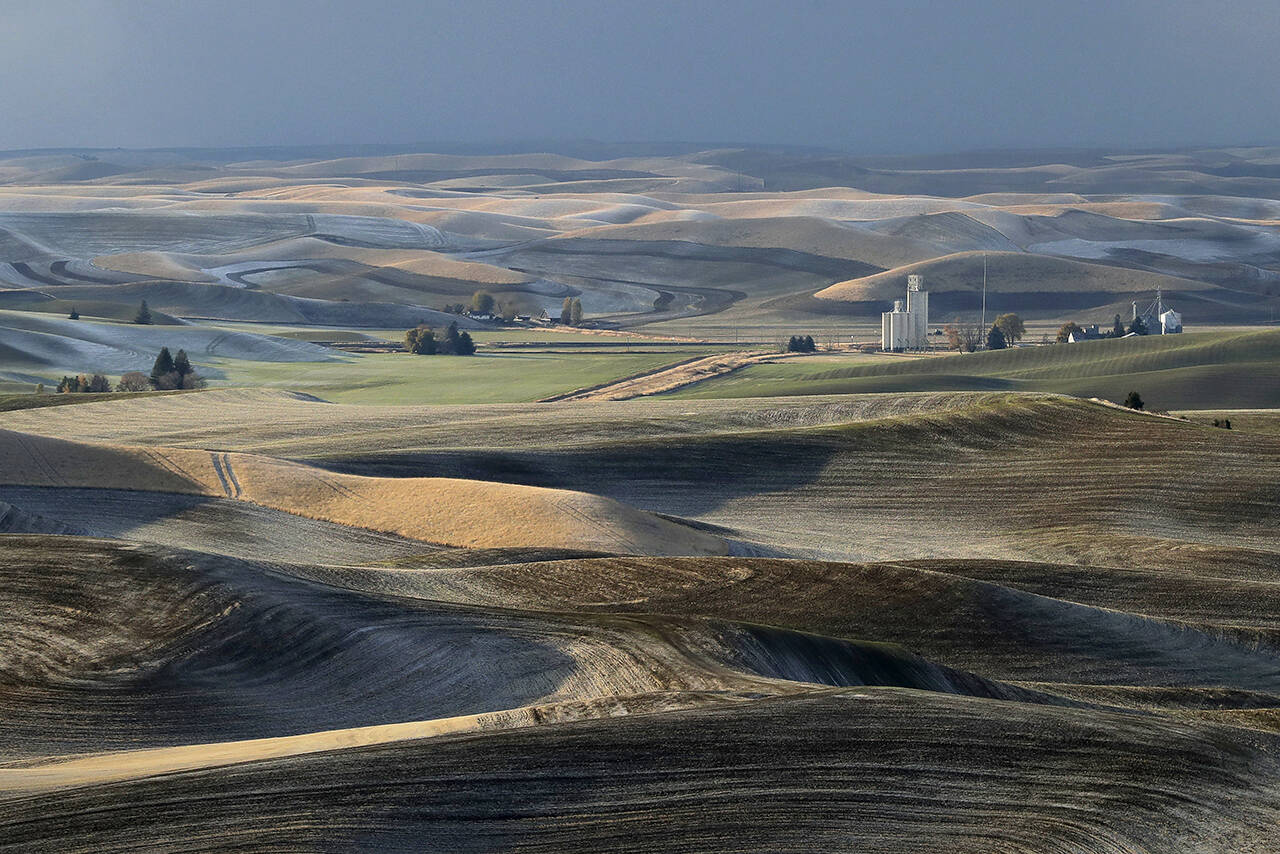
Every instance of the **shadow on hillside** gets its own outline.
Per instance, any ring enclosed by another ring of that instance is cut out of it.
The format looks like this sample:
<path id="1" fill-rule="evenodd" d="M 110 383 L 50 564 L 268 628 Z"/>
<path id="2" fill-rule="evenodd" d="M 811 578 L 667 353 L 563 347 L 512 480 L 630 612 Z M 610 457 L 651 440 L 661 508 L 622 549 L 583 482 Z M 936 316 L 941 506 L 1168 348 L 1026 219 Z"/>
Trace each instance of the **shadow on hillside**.
<path id="1" fill-rule="evenodd" d="M 87 535 L 134 540 L 249 559 L 322 562 L 369 561 L 420 553 L 432 547 L 424 543 L 391 535 L 311 519 L 241 501 L 175 493 L 108 489 L 0 486 L 0 501 L 10 502 L 26 512 L 59 522 Z"/>
<path id="2" fill-rule="evenodd" d="M 709 439 L 646 441 L 624 445 L 612 444 L 564 451 L 542 450 L 515 452 L 467 450 L 370 456 L 318 462 L 331 470 L 359 475 L 389 477 L 450 477 L 576 490 L 608 496 L 647 509 L 687 516 L 711 512 L 729 501 L 757 494 L 788 491 L 818 482 L 842 444 L 832 436 L 791 437 L 780 443 L 775 435 L 758 438 L 731 436 Z"/>

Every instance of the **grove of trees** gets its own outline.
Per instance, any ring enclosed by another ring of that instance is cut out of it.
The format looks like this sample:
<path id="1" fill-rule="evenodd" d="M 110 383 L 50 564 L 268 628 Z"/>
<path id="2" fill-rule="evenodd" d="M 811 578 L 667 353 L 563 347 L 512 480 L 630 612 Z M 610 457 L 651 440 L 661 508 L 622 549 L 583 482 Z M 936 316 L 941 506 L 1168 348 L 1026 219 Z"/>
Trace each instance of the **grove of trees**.
<path id="1" fill-rule="evenodd" d="M 787 352 L 809 353 L 816 352 L 816 343 L 811 335 L 803 336 L 791 336 L 787 345 Z"/>
<path id="2" fill-rule="evenodd" d="M 102 393 L 111 391 L 110 383 L 104 375 L 95 373 L 91 377 L 81 374 L 75 377 L 63 376 L 57 387 L 57 393 Z"/>
<path id="3" fill-rule="evenodd" d="M 206 382 L 195 372 L 184 349 L 179 349 L 176 357 L 172 355 L 167 347 L 163 346 L 154 363 L 149 379 L 150 386 L 157 390 L 169 390 L 203 388 Z"/>
<path id="4" fill-rule="evenodd" d="M 433 329 L 423 324 L 406 331 L 404 347 L 407 352 L 417 355 L 457 355 L 466 356 L 475 354 L 475 344 L 467 331 L 459 331 L 456 322 L 452 322 L 441 339 L 437 340 Z"/>

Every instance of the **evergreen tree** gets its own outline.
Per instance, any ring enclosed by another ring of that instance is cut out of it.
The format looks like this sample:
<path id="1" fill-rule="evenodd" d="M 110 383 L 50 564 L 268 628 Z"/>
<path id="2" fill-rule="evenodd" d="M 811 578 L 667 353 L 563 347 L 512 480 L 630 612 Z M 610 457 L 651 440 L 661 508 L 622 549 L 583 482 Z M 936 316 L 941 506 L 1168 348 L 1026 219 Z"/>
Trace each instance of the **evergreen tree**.
<path id="1" fill-rule="evenodd" d="M 453 321 L 446 331 L 444 339 L 440 343 L 436 352 L 446 355 L 472 355 L 475 351 L 475 345 L 469 333 L 459 331 L 457 323 Z"/>
<path id="2" fill-rule="evenodd" d="M 804 352 L 807 352 L 811 353 L 816 352 L 816 343 L 811 335 L 806 335 L 803 341 L 804 348 Z"/>
<path id="3" fill-rule="evenodd" d="M 101 393 L 111 392 L 110 383 L 104 375 L 95 373 L 89 380 L 84 390 L 88 392 Z"/>
<path id="4" fill-rule="evenodd" d="M 160 388 L 167 376 L 174 371 L 174 361 L 167 346 L 162 348 L 155 361 L 150 376 L 150 382 L 153 388 Z"/>
<path id="5" fill-rule="evenodd" d="M 1007 348 L 1007 342 L 1004 334 L 1001 328 L 998 324 L 994 324 L 988 332 L 987 337 L 987 349 L 992 350 L 998 350 Z"/>
<path id="6" fill-rule="evenodd" d="M 789 339 L 787 345 L 787 352 L 799 352 L 800 348 L 799 340 L 797 336 L 793 335 Z"/>
<path id="7" fill-rule="evenodd" d="M 1141 335 L 1147 335 L 1148 331 L 1142 318 L 1139 317 L 1134 319 L 1129 328 L 1129 332 Z"/>
<path id="8" fill-rule="evenodd" d="M 1113 338 L 1122 338 L 1125 334 L 1125 329 L 1121 320 L 1121 316 L 1117 313 L 1114 318 L 1114 325 L 1111 333 Z"/>
<path id="9" fill-rule="evenodd" d="M 184 349 L 179 349 L 173 361 L 173 370 L 178 374 L 179 378 L 184 378 L 190 374 L 194 374 L 194 370 L 190 363 L 187 355 Z"/>
<path id="10" fill-rule="evenodd" d="M 572 320 L 572 305 L 573 301 L 571 297 L 567 297 L 563 300 L 560 316 L 560 323 L 564 325 L 570 325 Z"/>
<path id="11" fill-rule="evenodd" d="M 133 322 L 137 324 L 147 325 L 152 323 L 152 316 L 145 299 L 141 303 Z"/>
<path id="12" fill-rule="evenodd" d="M 576 327 L 581 325 L 583 313 L 580 299 L 574 298 L 571 304 L 571 315 L 570 319 L 571 325 Z"/>
<path id="13" fill-rule="evenodd" d="M 76 307 L 73 305 L 68 316 L 70 320 L 79 320 L 80 316 Z"/>
<path id="14" fill-rule="evenodd" d="M 458 354 L 460 335 L 456 321 L 450 324 L 446 331 L 444 340 L 439 350 L 440 353 L 447 355 L 454 355 Z"/>

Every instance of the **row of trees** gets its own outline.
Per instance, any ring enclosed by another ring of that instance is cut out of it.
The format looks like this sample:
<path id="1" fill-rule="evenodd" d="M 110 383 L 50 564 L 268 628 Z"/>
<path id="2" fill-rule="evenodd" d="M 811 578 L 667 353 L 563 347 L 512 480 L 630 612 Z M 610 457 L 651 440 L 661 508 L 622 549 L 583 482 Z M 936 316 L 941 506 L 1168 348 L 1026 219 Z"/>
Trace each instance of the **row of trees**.
<path id="1" fill-rule="evenodd" d="M 175 357 L 167 347 L 163 347 L 156 359 L 150 375 L 135 371 L 124 373 L 114 388 L 116 392 L 136 392 L 152 390 L 170 390 L 203 388 L 206 382 L 196 372 L 184 350 L 180 349 Z M 57 386 L 57 393 L 107 393 L 113 391 L 111 384 L 104 374 L 97 373 L 90 375 L 64 376 Z M 39 394 L 45 390 L 41 383 L 36 389 Z"/>
<path id="2" fill-rule="evenodd" d="M 57 387 L 57 393 L 106 393 L 112 390 L 109 380 L 103 374 L 94 374 L 90 377 L 83 374 L 73 377 L 64 375 Z M 37 386 L 37 393 L 43 392 L 43 384 Z"/>
<path id="3" fill-rule="evenodd" d="M 456 322 L 452 322 L 446 331 L 443 339 L 437 340 L 433 329 L 423 324 L 406 331 L 404 346 L 407 352 L 418 355 L 453 355 L 466 356 L 475 354 L 475 344 L 467 331 L 459 331 Z"/>

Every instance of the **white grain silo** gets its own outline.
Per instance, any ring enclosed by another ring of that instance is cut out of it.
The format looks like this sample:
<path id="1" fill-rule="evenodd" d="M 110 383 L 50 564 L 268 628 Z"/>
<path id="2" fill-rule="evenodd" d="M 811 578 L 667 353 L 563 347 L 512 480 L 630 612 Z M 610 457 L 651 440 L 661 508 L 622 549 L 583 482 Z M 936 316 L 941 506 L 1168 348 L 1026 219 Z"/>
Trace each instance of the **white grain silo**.
<path id="1" fill-rule="evenodd" d="M 923 276 L 913 274 L 908 276 L 908 287 L 905 300 L 895 300 L 892 312 L 882 312 L 882 349 L 888 351 L 899 351 L 917 349 L 928 349 L 928 293 L 922 290 Z"/>
<path id="2" fill-rule="evenodd" d="M 910 341 L 908 345 L 910 349 L 926 349 L 928 342 L 928 293 L 922 289 L 923 277 L 917 274 L 908 275 L 908 284 L 906 310 L 910 317 Z"/>

